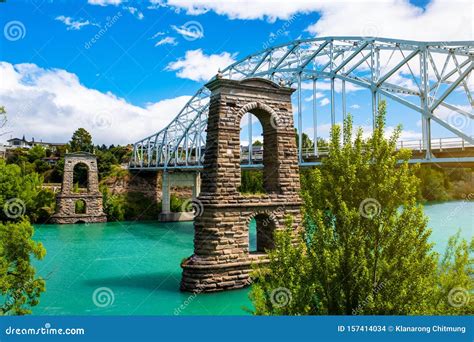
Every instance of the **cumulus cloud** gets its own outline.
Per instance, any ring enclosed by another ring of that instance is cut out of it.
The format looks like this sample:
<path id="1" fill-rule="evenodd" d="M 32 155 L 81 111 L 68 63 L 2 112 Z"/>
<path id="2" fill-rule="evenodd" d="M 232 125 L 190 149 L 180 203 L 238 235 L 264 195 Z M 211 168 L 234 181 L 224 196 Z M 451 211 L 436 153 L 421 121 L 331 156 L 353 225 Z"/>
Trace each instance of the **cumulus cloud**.
<path id="1" fill-rule="evenodd" d="M 65 15 L 60 15 L 55 18 L 55 20 L 62 22 L 63 24 L 67 26 L 67 30 L 80 30 L 82 27 L 91 25 L 98 26 L 97 24 L 93 23 L 88 20 L 84 20 L 80 19 L 76 20 L 70 17 L 64 16 Z"/>
<path id="2" fill-rule="evenodd" d="M 228 52 L 224 52 L 217 54 L 207 55 L 203 53 L 202 49 L 195 50 L 190 50 L 186 52 L 184 57 L 168 64 L 165 70 L 176 71 L 176 75 L 181 78 L 189 79 L 195 81 L 207 81 L 218 72 L 218 70 L 223 68 L 235 62 L 235 55 Z"/>
<path id="3" fill-rule="evenodd" d="M 3 138 L 8 139 L 11 135 L 33 137 L 38 140 L 57 142 L 67 142 L 76 128 L 83 127 L 91 133 L 96 144 L 123 144 L 132 143 L 163 128 L 179 111 L 189 99 L 189 96 L 182 96 L 148 104 L 142 107 L 131 104 L 124 99 L 120 98 L 109 92 L 105 93 L 84 86 L 76 75 L 61 69 L 43 69 L 34 64 L 19 64 L 15 65 L 5 62 L 0 62 L 0 73 L 2 77 L 0 84 L 0 103 L 6 107 L 8 114 L 8 122 L 5 130 L 11 132 Z"/>
<path id="4" fill-rule="evenodd" d="M 299 13 L 307 14 L 316 12 L 320 15 L 320 19 L 306 29 L 310 34 L 321 36 L 342 35 L 373 36 L 419 40 L 472 40 L 474 34 L 472 29 L 473 15 L 473 3 L 468 0 L 433 0 L 427 4 L 425 9 L 415 6 L 408 1 L 392 0 L 366 1 L 318 1 L 296 0 L 291 1 L 283 0 L 229 0 L 225 1 L 205 0 L 166 0 L 156 0 L 161 6 L 165 5 L 184 10 L 188 15 L 199 15 L 212 11 L 219 15 L 226 16 L 231 19 L 253 20 L 257 19 L 266 20 L 272 22 L 278 19 L 286 20 Z"/>
<path id="5" fill-rule="evenodd" d="M 320 2 L 303 0 L 295 0 L 291 1 L 281 0 L 274 0 L 270 1 L 266 0 L 229 0 L 225 1 L 205 0 L 168 0 L 166 4 L 173 7 L 184 10 L 189 15 L 198 15 L 213 11 L 220 15 L 224 15 L 231 19 L 242 19 L 246 20 L 255 19 L 264 19 L 273 22 L 277 19 L 288 19 L 296 13 L 308 13 L 320 9 Z"/>
<path id="6" fill-rule="evenodd" d="M 345 36 L 349 35 L 382 37 L 419 40 L 471 40 L 473 36 L 472 24 L 473 20 L 473 3 L 468 1 L 462 1 L 433 0 L 428 3 L 425 10 L 412 4 L 408 1 L 390 0 L 382 1 L 358 2 L 324 2 L 319 10 L 321 18 L 307 28 L 308 32 L 317 36 Z"/>

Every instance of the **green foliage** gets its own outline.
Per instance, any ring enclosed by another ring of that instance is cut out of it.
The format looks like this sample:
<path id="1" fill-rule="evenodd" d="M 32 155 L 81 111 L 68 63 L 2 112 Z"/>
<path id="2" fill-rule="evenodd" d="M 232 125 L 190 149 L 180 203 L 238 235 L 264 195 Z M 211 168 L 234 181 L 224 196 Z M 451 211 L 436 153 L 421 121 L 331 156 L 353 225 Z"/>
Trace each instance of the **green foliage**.
<path id="1" fill-rule="evenodd" d="M 75 202 L 75 213 L 78 214 L 85 214 L 86 212 L 86 205 L 84 201 L 83 200 L 79 200 Z"/>
<path id="2" fill-rule="evenodd" d="M 421 206 L 416 203 L 419 181 L 407 163 L 411 153 L 405 150 L 396 151 L 396 142 L 400 134 L 398 127 L 388 141 L 384 138 L 385 116 L 385 103 L 381 102 L 376 122 L 376 129 L 370 139 L 363 140 L 360 128 L 353 137 L 351 116 L 345 123 L 343 133 L 339 127 L 332 128 L 330 143 L 330 154 L 319 169 L 308 170 L 302 174 L 305 235 L 295 237 L 288 231 L 276 234 L 276 248 L 269 253 L 270 264 L 254 271 L 251 295 L 257 314 L 282 314 L 289 315 L 312 314 L 348 315 L 355 314 L 432 314 L 451 313 L 438 303 L 446 291 L 453 283 L 472 291 L 472 284 L 467 284 L 465 277 L 472 269 L 467 258 L 466 246 L 452 242 L 452 248 L 459 251 L 457 258 L 448 258 L 445 265 L 438 269 L 438 255 L 431 250 L 432 246 L 428 241 L 430 231 Z M 280 306 L 274 292 L 277 287 L 283 287 L 291 299 L 288 304 Z M 441 279 L 453 268 L 457 271 L 448 273 L 452 283 L 448 284 Z M 405 161 L 400 165 L 396 165 L 398 160 Z M 290 239 L 294 239 L 298 242 L 293 245 Z"/>
<path id="3" fill-rule="evenodd" d="M 36 272 L 34 268 L 31 264 L 31 256 L 39 260 L 43 259 L 46 252 L 44 248 L 40 242 L 34 242 L 32 238 L 34 231 L 29 221 L 23 220 L 16 223 L 9 222 L 5 223 L 0 223 L 0 294 L 4 301 L 3 305 L 0 308 L 0 315 L 24 315 L 32 312 L 29 308 L 38 304 L 40 295 L 45 289 L 45 283 L 43 279 L 36 276 Z"/>
<path id="4" fill-rule="evenodd" d="M 43 179 L 39 174 L 33 172 L 28 174 L 23 174 L 19 166 L 14 164 L 8 165 L 2 160 L 0 160 L 0 206 L 3 210 L 0 211 L 0 221 L 13 220 L 18 220 L 25 215 L 29 217 L 32 222 L 44 220 L 53 212 L 54 204 L 54 194 L 50 191 L 46 189 L 42 189 Z"/>
<path id="5" fill-rule="evenodd" d="M 444 255 L 438 268 L 436 288 L 434 303 L 436 303 L 435 312 L 438 313 L 457 315 L 472 315 L 474 312 L 474 301 L 471 294 L 474 287 L 474 261 L 472 257 L 474 250 L 474 239 L 472 239 L 470 245 L 464 240 L 460 239 L 460 232 L 450 238 Z"/>
<path id="6" fill-rule="evenodd" d="M 263 186 L 263 174 L 262 170 L 241 170 L 241 184 L 237 191 L 244 193 L 249 193 L 253 194 L 258 193 L 265 193 L 265 190 Z"/>
<path id="7" fill-rule="evenodd" d="M 115 155 L 110 151 L 106 150 L 104 151 L 98 150 L 96 152 L 98 167 L 99 175 L 100 179 L 104 179 L 102 178 L 108 175 L 109 175 L 112 170 L 113 166 L 114 166 L 120 163 L 119 162 Z"/>
<path id="8" fill-rule="evenodd" d="M 0 128 L 4 127 L 6 123 L 7 120 L 5 107 L 4 106 L 0 106 Z"/>
<path id="9" fill-rule="evenodd" d="M 417 174 L 421 181 L 420 192 L 421 198 L 428 201 L 443 201 L 449 199 L 447 188 L 449 187 L 449 180 L 445 176 L 444 172 L 436 168 L 429 165 L 425 165 L 427 166 L 420 167 Z"/>
<path id="10" fill-rule="evenodd" d="M 79 163 L 74 166 L 73 173 L 73 181 L 76 185 L 77 182 L 79 188 L 87 188 L 88 184 L 88 166 L 82 163 Z"/>
<path id="11" fill-rule="evenodd" d="M 303 143 L 302 147 L 305 151 L 307 149 L 311 149 L 314 147 L 314 143 L 309 137 L 306 133 L 303 132 L 302 135 L 302 139 Z M 299 135 L 296 128 L 295 129 L 295 135 L 297 147 L 299 144 Z M 318 145 L 319 147 L 319 144 Z"/>
<path id="12" fill-rule="evenodd" d="M 474 184 L 473 180 L 474 172 L 471 168 L 462 168 L 458 167 L 453 169 L 449 168 L 443 168 L 433 165 L 423 165 L 417 170 L 416 174 L 421 183 L 419 196 L 420 200 L 427 201 L 442 201 L 458 199 L 464 199 L 471 196 L 470 194 L 474 193 Z"/>
<path id="13" fill-rule="evenodd" d="M 122 194 L 111 194 L 106 186 L 102 184 L 101 189 L 103 196 L 103 202 L 104 212 L 106 213 L 108 221 L 140 220 L 156 220 L 159 213 L 159 208 L 156 202 L 139 192 L 129 192 Z"/>
<path id="14" fill-rule="evenodd" d="M 71 152 L 88 152 L 92 153 L 93 151 L 92 138 L 89 132 L 83 128 L 79 128 L 74 132 L 70 142 L 69 143 L 69 147 L 70 145 Z"/>
<path id="15" fill-rule="evenodd" d="M 46 151 L 43 147 L 39 145 L 35 145 L 35 146 L 28 150 L 28 158 L 30 162 L 35 162 L 35 161 L 46 157 Z"/>

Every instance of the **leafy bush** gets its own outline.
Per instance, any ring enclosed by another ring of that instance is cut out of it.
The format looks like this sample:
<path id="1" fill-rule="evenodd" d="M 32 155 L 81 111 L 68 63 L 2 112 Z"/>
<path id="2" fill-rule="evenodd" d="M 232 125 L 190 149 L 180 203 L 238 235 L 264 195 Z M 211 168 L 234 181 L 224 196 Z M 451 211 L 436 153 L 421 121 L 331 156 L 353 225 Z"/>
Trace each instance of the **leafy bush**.
<path id="1" fill-rule="evenodd" d="M 43 279 L 36 276 L 35 268 L 31 264 L 31 256 L 39 260 L 42 260 L 46 252 L 43 246 L 40 242 L 35 242 L 31 239 L 34 233 L 33 227 L 26 219 L 15 223 L 11 222 L 4 223 L 0 223 L 0 295 L 4 302 L 0 309 L 0 315 L 23 315 L 31 313 L 30 307 L 37 305 L 39 301 L 40 294 L 45 291 L 45 283 Z"/>
<path id="2" fill-rule="evenodd" d="M 12 164 L 7 165 L 4 160 L 0 160 L 0 206 L 3 210 L 0 211 L 0 220 L 4 221 L 11 220 L 20 220 L 23 215 L 27 215 L 33 223 L 39 220 L 44 220 L 54 211 L 55 197 L 51 190 L 42 189 L 43 180 L 41 176 L 34 172 L 27 174 L 22 173 L 21 169 L 18 165 Z"/>
<path id="3" fill-rule="evenodd" d="M 261 315 L 280 314 L 284 315 L 321 314 L 339 315 L 371 314 L 459 314 L 474 313 L 474 305 L 468 300 L 460 306 L 453 305 L 453 290 L 457 289 L 468 299 L 474 288 L 472 278 L 473 270 L 467 243 L 456 238 L 452 239 L 444 259 L 439 263 L 439 255 L 432 251 L 432 246 L 428 241 L 431 232 L 427 227 L 427 220 L 420 205 L 416 204 L 419 182 L 413 172 L 417 169 L 408 167 L 409 151 L 396 151 L 396 142 L 400 133 L 399 127 L 388 141 L 384 138 L 385 116 L 385 104 L 381 102 L 374 132 L 370 139 L 363 141 L 361 129 L 352 137 L 352 118 L 347 118 L 342 135 L 339 127 L 334 127 L 331 133 L 330 154 L 323 162 L 321 168 L 305 171 L 302 175 L 305 232 L 296 236 L 289 230 L 276 232 L 276 248 L 269 252 L 270 263 L 256 268 L 252 275 L 253 283 L 250 295 L 255 307 L 255 313 Z M 399 165 L 398 160 L 405 161 Z"/>

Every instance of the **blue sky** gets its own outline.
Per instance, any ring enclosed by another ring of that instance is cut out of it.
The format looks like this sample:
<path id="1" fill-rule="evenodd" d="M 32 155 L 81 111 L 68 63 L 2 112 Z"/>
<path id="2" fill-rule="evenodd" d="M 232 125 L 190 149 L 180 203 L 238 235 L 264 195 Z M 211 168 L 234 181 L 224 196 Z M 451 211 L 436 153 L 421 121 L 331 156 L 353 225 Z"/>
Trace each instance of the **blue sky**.
<path id="1" fill-rule="evenodd" d="M 189 97 L 219 68 L 268 46 L 302 38 L 330 35 L 359 35 L 366 30 L 374 30 L 380 36 L 424 40 L 472 40 L 472 29 L 459 27 L 459 16 L 463 16 L 463 23 L 472 22 L 472 4 L 465 2 L 421 1 L 410 2 L 393 0 L 370 3 L 315 1 L 240 1 L 147 0 L 139 1 L 105 0 L 52 1 L 44 0 L 18 1 L 8 0 L 0 5 L 0 27 L 5 32 L 0 38 L 0 103 L 6 106 L 9 113 L 8 133 L 0 137 L 0 142 L 14 135 L 34 136 L 38 139 L 60 141 L 66 141 L 77 127 L 82 126 L 92 131 L 96 143 L 127 143 L 153 133 L 166 125 L 176 114 Z M 349 92 L 348 100 L 357 122 L 362 125 L 367 122 L 369 105 L 366 97 L 358 92 Z M 393 104 L 392 111 L 402 111 L 400 115 L 389 120 L 389 124 L 403 123 L 407 131 L 407 138 L 416 138 L 419 134 L 419 118 L 414 119 L 399 106 Z M 20 39 L 6 39 L 6 26 L 12 22 L 20 22 Z M 329 123 L 328 106 L 321 106 L 321 123 Z M 296 19 L 286 26 L 287 19 L 296 14 Z M 424 26 L 425 30 L 413 30 L 419 24 Z M 440 130 L 438 134 L 447 135 L 451 133 Z M 445 23 L 438 22 L 440 17 L 445 17 Z M 97 36 L 104 27 L 107 32 Z"/>

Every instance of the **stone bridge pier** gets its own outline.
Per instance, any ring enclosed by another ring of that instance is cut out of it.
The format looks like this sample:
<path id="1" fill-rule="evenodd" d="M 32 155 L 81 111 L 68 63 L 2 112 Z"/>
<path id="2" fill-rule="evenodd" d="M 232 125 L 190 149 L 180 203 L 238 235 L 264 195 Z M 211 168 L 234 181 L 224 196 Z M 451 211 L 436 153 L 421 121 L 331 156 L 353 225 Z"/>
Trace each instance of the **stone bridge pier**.
<path id="1" fill-rule="evenodd" d="M 210 102 L 207 132 L 206 151 L 202 176 L 202 188 L 197 200 L 203 209 L 195 219 L 194 254 L 182 263 L 183 272 L 181 286 L 181 290 L 195 292 L 206 292 L 240 288 L 249 284 L 249 275 L 252 263 L 264 263 L 268 261 L 266 251 L 274 247 L 274 231 L 285 228 L 289 221 L 289 229 L 297 230 L 301 222 L 300 205 L 301 207 L 299 172 L 291 99 L 294 90 L 263 79 L 248 79 L 241 81 L 223 79 L 218 77 L 205 86 L 212 91 Z M 245 113 L 252 113 L 259 119 L 263 129 L 263 173 L 265 194 L 247 196 L 237 191 L 241 181 L 240 156 L 240 122 Z M 254 218 L 257 226 L 257 250 L 251 252 L 249 246 L 249 223 Z"/>

